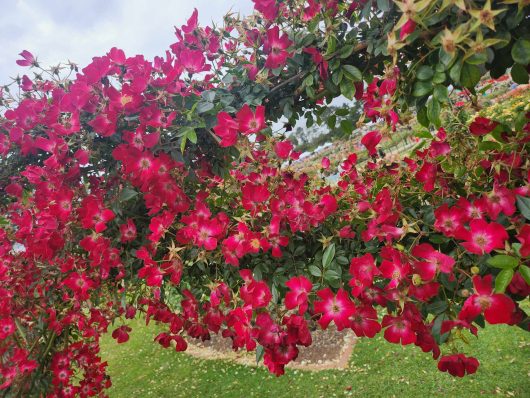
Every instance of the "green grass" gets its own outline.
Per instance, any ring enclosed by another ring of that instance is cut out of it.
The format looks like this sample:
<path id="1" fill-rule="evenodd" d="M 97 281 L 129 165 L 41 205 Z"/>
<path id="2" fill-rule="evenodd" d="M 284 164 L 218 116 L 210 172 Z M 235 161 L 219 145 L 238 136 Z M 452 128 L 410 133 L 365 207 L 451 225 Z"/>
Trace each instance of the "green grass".
<path id="1" fill-rule="evenodd" d="M 437 396 L 452 397 L 515 396 L 519 397 L 530 396 L 530 386 L 529 377 L 530 341 L 527 334 L 518 328 L 503 326 L 490 326 L 480 332 L 480 339 L 472 342 L 469 351 L 482 362 L 477 374 L 461 379 L 454 378 L 437 370 L 435 361 L 416 347 L 403 347 L 387 343 L 380 337 L 373 339 L 361 339 L 356 346 L 347 370 L 331 370 L 316 372 L 288 370 L 284 376 L 278 378 L 269 374 L 265 368 L 248 367 L 222 360 L 202 360 L 193 358 L 183 353 L 177 353 L 172 349 L 164 349 L 152 341 L 157 331 L 156 326 L 145 327 L 140 320 L 134 321 L 130 342 L 118 345 L 108 335 L 103 339 L 102 358 L 108 361 L 113 384 L 109 394 L 111 398 L 160 397 L 305 397 L 425 397 Z"/>

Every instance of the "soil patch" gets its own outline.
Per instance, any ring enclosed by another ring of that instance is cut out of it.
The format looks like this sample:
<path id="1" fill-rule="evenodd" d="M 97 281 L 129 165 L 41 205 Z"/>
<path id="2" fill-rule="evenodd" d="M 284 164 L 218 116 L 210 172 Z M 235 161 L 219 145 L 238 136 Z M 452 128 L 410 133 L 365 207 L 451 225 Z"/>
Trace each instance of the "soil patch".
<path id="1" fill-rule="evenodd" d="M 348 367 L 350 357 L 353 351 L 356 340 L 354 333 L 350 330 L 346 330 L 339 332 L 335 328 L 330 326 L 327 330 L 317 330 L 312 333 L 313 344 L 308 347 L 299 347 L 299 354 L 297 359 L 286 366 L 289 368 L 318 371 L 328 369 L 344 369 Z M 228 359 L 247 366 L 256 366 L 255 353 L 253 352 L 249 353 L 244 350 L 237 351 L 233 351 L 231 345 L 231 340 L 212 334 L 211 340 L 203 342 L 192 340 L 188 341 L 188 348 L 185 352 L 195 357 L 203 359 Z M 261 362 L 259 366 L 264 366 Z"/>

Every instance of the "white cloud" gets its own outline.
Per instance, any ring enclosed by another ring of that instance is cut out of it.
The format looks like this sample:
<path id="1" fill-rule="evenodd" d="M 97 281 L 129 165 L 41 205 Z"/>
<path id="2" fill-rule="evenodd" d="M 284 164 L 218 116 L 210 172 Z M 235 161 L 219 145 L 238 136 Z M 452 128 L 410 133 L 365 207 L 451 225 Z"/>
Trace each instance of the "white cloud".
<path id="1" fill-rule="evenodd" d="M 15 62 L 20 52 L 25 49 L 30 50 L 44 65 L 53 65 L 63 61 L 70 60 L 82 66 L 89 62 L 91 57 L 104 54 L 113 46 L 121 48 L 129 55 L 144 54 L 149 60 L 156 55 L 163 55 L 165 51 L 175 40 L 173 27 L 183 25 L 196 7 L 198 9 L 200 22 L 203 26 L 213 21 L 220 22 L 224 14 L 231 9 L 246 14 L 252 12 L 252 1 L 245 0 L 91 0 L 66 2 L 58 0 L 43 1 L 37 0 L 15 0 L 3 6 L 3 12 L 0 16 L 0 84 L 9 82 L 9 78 L 19 73 L 28 73 L 25 69 L 18 67 Z"/>

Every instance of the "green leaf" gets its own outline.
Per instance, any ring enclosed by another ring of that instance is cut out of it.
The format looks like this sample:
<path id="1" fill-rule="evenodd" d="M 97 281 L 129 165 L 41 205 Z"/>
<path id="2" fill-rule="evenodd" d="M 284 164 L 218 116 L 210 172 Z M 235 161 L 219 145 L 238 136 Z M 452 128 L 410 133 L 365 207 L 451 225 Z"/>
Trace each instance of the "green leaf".
<path id="1" fill-rule="evenodd" d="M 336 259 L 337 263 L 341 265 L 348 265 L 349 263 L 348 258 L 344 256 L 338 256 Z"/>
<path id="2" fill-rule="evenodd" d="M 482 141 L 479 145 L 479 150 L 483 152 L 493 150 L 499 150 L 503 147 L 502 146 L 500 143 L 492 141 Z"/>
<path id="3" fill-rule="evenodd" d="M 335 281 L 340 279 L 340 275 L 335 271 L 333 270 L 326 270 L 324 274 L 324 279 L 327 281 Z"/>
<path id="4" fill-rule="evenodd" d="M 355 88 L 354 84 L 347 80 L 343 80 L 340 84 L 340 90 L 342 95 L 350 100 L 353 100 L 355 93 Z"/>
<path id="5" fill-rule="evenodd" d="M 316 277 L 321 277 L 322 275 L 321 269 L 314 265 L 310 265 L 308 268 L 310 274 Z"/>
<path id="6" fill-rule="evenodd" d="M 464 63 L 460 75 L 460 81 L 463 86 L 469 89 L 473 89 L 477 84 L 480 80 L 481 76 L 480 69 L 475 65 L 467 64 L 469 63 Z"/>
<path id="7" fill-rule="evenodd" d="M 434 74 L 434 72 L 430 66 L 422 65 L 423 66 L 419 67 L 416 75 L 416 78 L 422 81 L 426 81 L 431 80 Z"/>
<path id="8" fill-rule="evenodd" d="M 457 61 L 450 70 L 449 73 L 450 78 L 455 82 L 455 83 L 460 84 L 461 70 L 462 72 L 463 62 L 461 61 Z"/>
<path id="9" fill-rule="evenodd" d="M 495 280 L 495 292 L 498 293 L 504 293 L 507 287 L 511 281 L 514 275 L 514 273 L 513 269 L 503 269 L 497 276 Z"/>
<path id="10" fill-rule="evenodd" d="M 528 65 L 530 62 L 530 40 L 521 38 L 516 41 L 511 50 L 511 54 L 514 61 L 519 64 L 524 65 Z"/>
<path id="11" fill-rule="evenodd" d="M 439 102 L 444 103 L 448 101 L 448 94 L 447 87 L 439 84 L 437 84 L 434 88 L 433 97 Z"/>
<path id="12" fill-rule="evenodd" d="M 204 101 L 200 101 L 197 106 L 197 113 L 204 113 L 214 108 L 214 104 L 210 102 Z"/>
<path id="13" fill-rule="evenodd" d="M 419 123 L 423 126 L 427 128 L 429 127 L 429 120 L 427 114 L 427 108 L 424 106 L 417 111 L 417 119 Z M 433 136 L 431 136 L 427 138 L 431 138 Z"/>
<path id="14" fill-rule="evenodd" d="M 346 77 L 349 79 L 353 81 L 361 81 L 362 79 L 362 72 L 356 67 L 352 65 L 342 65 L 343 71 Z"/>
<path id="15" fill-rule="evenodd" d="M 377 8 L 382 12 L 386 12 L 390 10 L 390 4 L 389 0 L 377 0 Z"/>
<path id="16" fill-rule="evenodd" d="M 427 104 L 427 115 L 430 121 L 438 128 L 441 126 L 440 111 L 441 110 L 440 103 L 435 99 L 430 99 Z"/>
<path id="17" fill-rule="evenodd" d="M 262 359 L 264 355 L 264 348 L 262 345 L 258 345 L 256 348 L 256 364 L 259 364 Z"/>
<path id="18" fill-rule="evenodd" d="M 352 54 L 354 47 L 353 45 L 346 45 L 340 49 L 339 52 L 338 57 L 342 59 L 349 57 Z"/>
<path id="19" fill-rule="evenodd" d="M 324 252 L 322 259 L 322 264 L 324 268 L 327 268 L 331 263 L 335 255 L 335 244 L 333 243 L 328 246 Z"/>
<path id="20" fill-rule="evenodd" d="M 446 77 L 445 72 L 436 72 L 433 77 L 432 81 L 436 84 L 441 84 L 445 82 Z"/>
<path id="21" fill-rule="evenodd" d="M 522 215 L 528 220 L 530 220 L 530 198 L 517 195 L 516 197 L 517 199 L 517 206 Z"/>
<path id="22" fill-rule="evenodd" d="M 421 97 L 426 95 L 430 93 L 432 89 L 432 82 L 427 82 L 419 81 L 415 83 L 413 90 L 412 95 L 416 97 Z"/>
<path id="23" fill-rule="evenodd" d="M 195 129 L 191 128 L 187 131 L 186 138 L 194 144 L 198 143 L 197 142 L 197 137 Z"/>
<path id="24" fill-rule="evenodd" d="M 129 200 L 137 196 L 138 194 L 139 193 L 135 190 L 131 188 L 125 187 L 121 192 L 119 198 L 119 202 L 124 202 Z"/>
<path id="25" fill-rule="evenodd" d="M 510 73 L 512 78 L 515 83 L 522 84 L 528 84 L 529 80 L 529 76 L 525 66 L 522 65 L 518 63 L 516 63 L 512 68 Z"/>
<path id="26" fill-rule="evenodd" d="M 526 283 L 530 285 L 530 267 L 527 266 L 522 264 L 521 265 L 519 268 L 519 271 Z"/>
<path id="27" fill-rule="evenodd" d="M 493 257 L 492 257 L 487 260 L 487 264 L 493 267 L 503 269 L 511 269 L 515 268 L 519 264 L 519 260 L 516 258 L 511 256 L 505 255 L 497 255 Z"/>
<path id="28" fill-rule="evenodd" d="M 429 313 L 437 315 L 442 313 L 448 308 L 448 304 L 447 301 L 436 301 L 438 302 L 431 303 L 426 306 L 426 308 Z"/>

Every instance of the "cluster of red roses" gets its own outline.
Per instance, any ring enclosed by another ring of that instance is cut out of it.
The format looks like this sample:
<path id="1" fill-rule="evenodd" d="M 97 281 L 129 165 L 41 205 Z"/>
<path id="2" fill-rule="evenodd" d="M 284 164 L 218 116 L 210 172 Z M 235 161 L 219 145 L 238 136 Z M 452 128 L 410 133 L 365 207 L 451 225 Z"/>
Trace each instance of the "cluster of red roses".
<path id="1" fill-rule="evenodd" d="M 50 379 L 49 396 L 95 396 L 111 385 L 99 353 L 99 340 L 114 320 L 120 322 L 111 335 L 120 343 L 128 341 L 131 328 L 124 323 L 141 312 L 147 318 L 168 326 L 155 340 L 163 346 L 186 350 L 186 336 L 206 340 L 215 332 L 231 339 L 234 349 L 264 349 L 264 363 L 278 376 L 297 355 L 299 347 L 311 345 L 310 326 L 315 320 L 323 329 L 332 323 L 340 330 L 350 328 L 359 336 L 373 337 L 384 328 L 384 339 L 396 344 L 415 344 L 438 359 L 443 335 L 464 328 L 475 334 L 482 317 L 489 323 L 522 324 L 527 317 L 516 302 L 529 295 L 530 227 L 523 209 L 530 196 L 530 178 L 527 154 L 530 121 L 516 131 L 484 118 L 476 118 L 468 130 L 474 143 L 494 133 L 506 144 L 470 157 L 474 181 L 464 190 L 446 160 L 467 161 L 453 154 L 449 133 L 442 128 L 414 156 L 392 164 L 370 159 L 362 168 L 355 154 L 345 155 L 336 186 L 291 172 L 288 165 L 299 157 L 290 141 L 267 135 L 266 107 L 240 103 L 230 111 L 211 111 L 212 132 L 203 117 L 194 112 L 203 93 L 227 88 L 215 75 L 223 68 L 238 65 L 240 45 L 253 51 L 245 70 L 252 81 L 260 71 L 282 68 L 294 52 L 294 42 L 269 23 L 282 13 L 295 12 L 272 0 L 253 1 L 268 22 L 266 30 L 248 29 L 239 39 L 229 34 L 233 26 L 222 32 L 197 26 L 197 12 L 176 33 L 178 40 L 165 55 L 148 62 L 142 56 L 128 57 L 119 48 L 95 59 L 69 82 L 21 79 L 25 96 L 0 119 L 0 154 L 13 171 L 5 185 L 0 230 L 0 387 L 30 391 L 36 380 Z M 395 126 L 399 119 L 392 100 L 399 84 L 400 72 L 394 68 L 384 77 L 354 84 L 357 99 L 363 101 L 366 117 Z M 182 125 L 188 127 L 194 120 L 192 140 L 218 138 L 222 148 L 234 146 L 242 150 L 224 177 L 215 172 L 211 160 L 198 144 L 179 154 Z M 438 368 L 458 376 L 475 372 L 479 361 L 460 354 L 441 357 Z M 493 276 L 500 281 L 500 273 L 484 264 L 498 252 L 507 263 L 510 276 L 503 287 L 492 290 Z M 337 2 L 310 1 L 300 14 L 303 20 L 311 20 L 323 9 L 338 14 Z M 328 75 L 328 59 L 311 46 L 297 49 L 315 64 L 322 79 Z M 371 155 L 375 155 L 383 134 L 375 129 L 361 139 Z M 38 67 L 36 59 L 25 50 L 18 65 Z M 341 264 L 330 249 L 338 246 L 348 258 Z M 259 268 L 265 259 L 275 266 L 268 274 Z M 433 303 L 446 305 L 436 314 L 426 309 Z M 302 266 L 291 266 L 287 259 L 302 256 Z M 350 13 L 366 2 L 353 2 L 346 13 Z M 178 298 L 176 304 L 164 296 L 172 294 Z"/>

